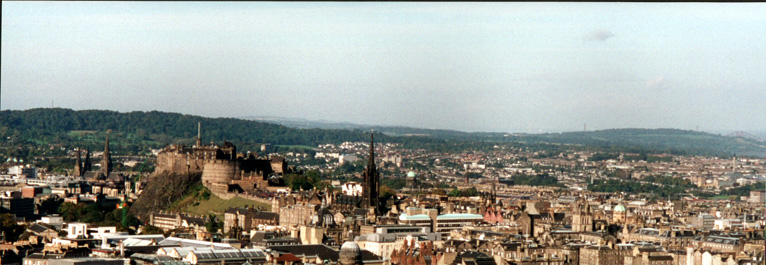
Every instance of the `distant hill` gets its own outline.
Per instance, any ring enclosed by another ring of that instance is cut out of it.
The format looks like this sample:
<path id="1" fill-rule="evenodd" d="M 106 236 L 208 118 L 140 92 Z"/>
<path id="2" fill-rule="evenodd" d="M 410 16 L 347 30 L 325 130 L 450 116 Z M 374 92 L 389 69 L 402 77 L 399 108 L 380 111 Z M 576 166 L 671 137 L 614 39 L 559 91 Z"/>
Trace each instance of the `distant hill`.
<path id="1" fill-rule="evenodd" d="M 486 137 L 491 136 L 500 137 L 507 133 L 487 132 L 465 132 L 453 130 L 416 128 L 403 126 L 388 126 L 348 123 L 349 122 L 339 122 L 319 120 L 319 121 L 296 118 L 287 118 L 268 116 L 243 116 L 242 119 L 274 123 L 293 128 L 308 129 L 356 129 L 368 131 L 373 130 L 392 136 L 428 136 L 442 138 L 465 140 L 486 140 Z"/>
<path id="2" fill-rule="evenodd" d="M 743 137 L 731 137 L 701 132 L 672 129 L 620 129 L 580 132 L 533 134 L 514 134 L 487 132 L 468 132 L 384 126 L 344 124 L 352 128 L 342 129 L 294 128 L 273 123 L 233 118 L 212 118 L 155 111 L 122 113 L 113 111 L 97 110 L 74 111 L 70 109 L 48 108 L 19 111 L 0 111 L 0 143 L 31 144 L 61 144 L 66 146 L 87 145 L 96 148 L 102 148 L 106 130 L 113 130 L 112 142 L 114 150 L 133 151 L 145 151 L 149 148 L 158 148 L 172 143 L 193 144 L 198 122 L 202 122 L 202 138 L 205 143 L 229 141 L 238 146 L 241 151 L 257 150 L 261 143 L 269 143 L 273 145 L 290 146 L 302 145 L 309 146 L 325 143 L 369 141 L 369 129 L 384 133 L 376 136 L 376 142 L 397 142 L 411 148 L 425 148 L 437 151 L 460 150 L 464 148 L 491 148 L 496 143 L 516 143 L 536 148 L 549 148 L 564 144 L 586 149 L 633 152 L 641 151 L 728 156 L 733 154 L 755 156 L 766 156 L 766 143 Z"/>
<path id="3" fill-rule="evenodd" d="M 717 135 L 703 132 L 673 129 L 612 129 L 606 130 L 583 132 L 555 133 L 513 136 L 509 137 L 509 141 L 522 141 L 532 143 L 550 143 L 573 144 L 598 147 L 613 146 L 640 148 L 654 150 L 666 150 L 672 153 L 687 154 L 718 155 L 730 155 L 735 154 L 743 156 L 766 156 L 766 143 L 745 137 L 733 137 Z"/>
<path id="4" fill-rule="evenodd" d="M 262 143 L 277 145 L 302 145 L 315 146 L 321 143 L 340 143 L 344 141 L 369 141 L 369 133 L 357 130 L 296 129 L 276 124 L 231 118 L 212 118 L 155 111 L 122 113 L 103 110 L 86 110 L 78 111 L 58 108 L 50 109 L 46 108 L 20 111 L 0 111 L 0 136 L 3 141 L 13 140 L 17 143 L 54 144 L 85 144 L 102 146 L 106 130 L 113 130 L 112 142 L 116 148 L 158 148 L 172 143 L 185 144 L 192 144 L 197 133 L 197 123 L 202 122 L 202 139 L 204 143 L 229 141 L 246 150 L 255 150 Z M 380 134 L 378 141 L 389 141 L 388 137 Z"/>
<path id="5" fill-rule="evenodd" d="M 286 126 L 298 128 L 348 128 L 368 130 L 372 129 L 393 136 L 429 136 L 439 138 L 465 141 L 514 142 L 519 142 L 531 144 L 566 144 L 613 149 L 617 151 L 664 151 L 677 154 L 695 154 L 729 156 L 734 154 L 748 156 L 756 156 L 763 157 L 766 153 L 766 144 L 759 135 L 766 135 L 763 131 L 752 134 L 739 132 L 720 135 L 696 131 L 672 129 L 613 129 L 592 131 L 557 133 L 529 134 L 486 132 L 465 132 L 450 130 L 427 129 L 397 126 L 383 126 L 308 120 L 273 117 L 263 117 L 251 116 L 242 118 L 248 119 L 265 120 Z"/>

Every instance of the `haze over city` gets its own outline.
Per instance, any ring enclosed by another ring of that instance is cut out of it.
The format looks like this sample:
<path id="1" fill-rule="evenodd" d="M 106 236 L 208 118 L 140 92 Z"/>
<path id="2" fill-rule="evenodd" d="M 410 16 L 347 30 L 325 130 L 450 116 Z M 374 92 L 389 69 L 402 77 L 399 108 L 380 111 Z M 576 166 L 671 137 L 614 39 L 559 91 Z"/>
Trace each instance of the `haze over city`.
<path id="1" fill-rule="evenodd" d="M 105 109 L 125 112 L 156 110 L 215 117 L 270 116 L 469 131 L 580 131 L 586 122 L 589 130 L 616 128 L 661 128 L 766 131 L 766 16 L 765 3 L 323 3 L 213 2 L 2 2 L 2 109 L 18 110 L 51 106 L 76 109 Z"/>

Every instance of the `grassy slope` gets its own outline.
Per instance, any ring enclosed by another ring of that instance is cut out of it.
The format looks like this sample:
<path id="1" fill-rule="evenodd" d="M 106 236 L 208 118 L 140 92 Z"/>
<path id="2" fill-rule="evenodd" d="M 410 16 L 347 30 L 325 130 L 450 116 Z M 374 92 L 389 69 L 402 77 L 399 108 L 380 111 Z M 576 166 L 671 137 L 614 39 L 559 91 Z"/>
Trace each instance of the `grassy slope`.
<path id="1" fill-rule="evenodd" d="M 236 197 L 226 200 L 220 198 L 212 194 L 208 200 L 196 200 L 190 203 L 184 208 L 181 211 L 198 215 L 205 215 L 212 213 L 220 217 L 223 217 L 223 213 L 228 209 L 234 207 L 250 207 L 248 206 L 261 207 L 267 211 L 271 209 L 271 205 Z"/>

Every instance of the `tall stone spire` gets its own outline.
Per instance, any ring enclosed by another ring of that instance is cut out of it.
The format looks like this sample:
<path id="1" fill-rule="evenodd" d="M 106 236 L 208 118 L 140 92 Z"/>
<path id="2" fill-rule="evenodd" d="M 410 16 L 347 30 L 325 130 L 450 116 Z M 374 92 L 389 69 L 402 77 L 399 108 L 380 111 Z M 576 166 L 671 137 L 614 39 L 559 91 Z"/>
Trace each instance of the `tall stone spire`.
<path id="1" fill-rule="evenodd" d="M 89 147 L 87 147 L 86 150 L 86 154 L 85 159 L 83 165 L 83 175 L 86 171 L 87 172 L 92 170 L 92 166 L 91 155 Z"/>
<path id="2" fill-rule="evenodd" d="M 363 189 L 363 196 L 364 194 L 363 203 L 365 208 L 373 207 L 376 215 L 379 214 L 379 175 L 376 169 L 374 156 L 374 140 L 373 135 L 375 131 L 371 132 L 370 148 L 370 152 L 367 165 L 365 170 L 363 174 L 365 183 Z"/>
<path id="3" fill-rule="evenodd" d="M 83 174 L 84 173 L 82 160 L 81 157 L 81 150 L 78 146 L 77 151 L 77 156 L 76 163 L 74 167 L 74 171 L 73 175 L 77 177 L 81 177 Z"/>
<path id="4" fill-rule="evenodd" d="M 101 164 L 101 172 L 105 177 L 108 176 L 112 169 L 112 163 L 109 146 L 109 135 L 111 132 L 111 130 L 108 130 L 107 132 L 105 145 L 103 157 Z"/>

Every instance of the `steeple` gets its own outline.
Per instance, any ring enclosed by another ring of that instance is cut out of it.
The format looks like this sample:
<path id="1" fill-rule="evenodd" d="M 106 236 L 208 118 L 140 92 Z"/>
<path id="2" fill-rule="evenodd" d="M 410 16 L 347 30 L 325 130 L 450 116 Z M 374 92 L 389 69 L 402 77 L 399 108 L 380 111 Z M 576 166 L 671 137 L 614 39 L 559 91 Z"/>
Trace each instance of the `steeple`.
<path id="1" fill-rule="evenodd" d="M 85 171 L 86 172 L 91 171 L 92 168 L 91 155 L 89 147 L 87 147 L 86 150 L 86 154 L 85 159 L 83 165 L 83 175 Z"/>
<path id="2" fill-rule="evenodd" d="M 84 173 L 83 168 L 83 164 L 81 158 L 81 150 L 78 146 L 77 151 L 77 156 L 76 163 L 74 169 L 74 176 L 79 177 L 81 177 L 83 174 Z"/>
<path id="3" fill-rule="evenodd" d="M 371 132 L 370 148 L 370 152 L 367 165 L 363 175 L 365 183 L 363 187 L 363 203 L 362 207 L 367 208 L 373 207 L 376 215 L 379 213 L 379 175 L 376 169 L 374 157 L 374 140 L 373 135 L 375 131 Z"/>
<path id="4" fill-rule="evenodd" d="M 375 171 L 376 169 L 375 165 L 374 152 L 374 141 L 373 137 L 374 131 L 375 130 L 371 131 L 370 151 L 370 154 L 367 167 L 369 171 Z"/>
<path id="5" fill-rule="evenodd" d="M 107 132 L 105 145 L 103 157 L 101 164 L 101 170 L 100 170 L 104 177 L 108 176 L 112 169 L 112 163 L 109 146 L 109 135 L 111 132 L 111 130 L 108 130 Z"/>

